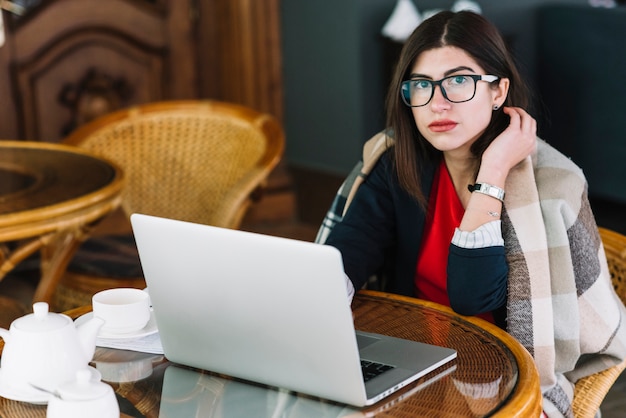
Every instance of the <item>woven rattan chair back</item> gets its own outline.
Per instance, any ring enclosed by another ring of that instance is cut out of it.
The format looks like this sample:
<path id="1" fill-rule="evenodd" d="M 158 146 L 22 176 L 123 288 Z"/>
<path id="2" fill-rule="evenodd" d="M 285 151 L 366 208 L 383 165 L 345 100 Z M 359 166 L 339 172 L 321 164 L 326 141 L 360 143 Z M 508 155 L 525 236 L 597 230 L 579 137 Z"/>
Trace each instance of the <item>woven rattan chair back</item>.
<path id="1" fill-rule="evenodd" d="M 604 371 L 600 372 L 579 380 L 575 385 L 573 408 L 575 418 L 594 418 L 603 400 L 615 381 L 626 367 L 626 361 L 623 362 Z M 604 247 L 612 282 L 615 288 L 617 294 L 623 303 L 626 304 L 626 236 L 611 230 L 600 227 L 599 230 L 601 239 Z"/>
<path id="2" fill-rule="evenodd" d="M 254 193 L 263 183 L 280 160 L 284 147 L 284 135 L 281 127 L 274 117 L 238 105 L 213 101 L 172 101 L 141 105 L 104 116 L 80 128 L 66 138 L 65 143 L 85 148 L 117 163 L 124 169 L 127 180 L 122 206 L 127 215 L 135 212 L 230 228 L 238 228 Z"/>
<path id="3" fill-rule="evenodd" d="M 600 227 L 599 230 L 604 247 L 607 259 L 612 282 L 617 294 L 623 303 L 626 304 L 626 236 L 608 229 Z"/>

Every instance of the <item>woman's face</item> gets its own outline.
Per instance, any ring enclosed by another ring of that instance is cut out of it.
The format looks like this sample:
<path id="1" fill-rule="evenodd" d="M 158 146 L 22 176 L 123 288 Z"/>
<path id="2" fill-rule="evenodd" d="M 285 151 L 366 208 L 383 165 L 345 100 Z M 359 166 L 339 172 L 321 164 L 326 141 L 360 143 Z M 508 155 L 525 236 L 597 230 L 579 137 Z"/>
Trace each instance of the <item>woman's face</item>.
<path id="1" fill-rule="evenodd" d="M 411 108 L 418 130 L 439 151 L 469 154 L 471 145 L 476 141 L 485 130 L 491 120 L 494 105 L 501 106 L 505 99 L 508 88 L 508 79 L 502 79 L 498 84 L 498 88 L 493 88 L 489 82 L 483 81 L 477 81 L 475 95 L 471 100 L 459 103 L 453 103 L 445 98 L 439 86 L 434 87 L 434 93 L 430 101 L 424 106 Z M 459 75 L 487 75 L 474 59 L 463 50 L 456 47 L 447 46 L 425 51 L 418 56 L 411 69 L 411 79 L 419 78 L 436 81 L 448 76 Z M 458 79 L 451 79 L 452 85 Z M 449 97 L 453 96 L 448 92 Z"/>

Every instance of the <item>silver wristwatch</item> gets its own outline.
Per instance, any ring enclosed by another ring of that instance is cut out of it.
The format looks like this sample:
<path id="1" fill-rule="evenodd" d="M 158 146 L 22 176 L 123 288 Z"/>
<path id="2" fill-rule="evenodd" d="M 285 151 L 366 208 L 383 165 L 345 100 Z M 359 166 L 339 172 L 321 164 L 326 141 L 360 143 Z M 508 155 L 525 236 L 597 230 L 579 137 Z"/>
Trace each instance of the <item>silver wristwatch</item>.
<path id="1" fill-rule="evenodd" d="M 473 185 L 468 185 L 469 192 L 477 192 L 488 195 L 502 201 L 504 200 L 505 192 L 502 188 L 485 183 L 477 183 Z"/>

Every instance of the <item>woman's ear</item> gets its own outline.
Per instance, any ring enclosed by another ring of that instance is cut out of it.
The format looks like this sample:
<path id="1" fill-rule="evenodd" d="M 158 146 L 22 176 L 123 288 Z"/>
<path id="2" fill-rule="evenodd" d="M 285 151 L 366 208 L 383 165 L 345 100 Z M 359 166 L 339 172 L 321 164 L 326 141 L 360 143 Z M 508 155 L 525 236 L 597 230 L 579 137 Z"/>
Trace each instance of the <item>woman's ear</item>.
<path id="1" fill-rule="evenodd" d="M 493 91 L 493 102 L 494 106 L 501 107 L 505 102 L 507 97 L 510 84 L 510 80 L 507 78 L 501 78 L 498 83 L 497 87 Z"/>

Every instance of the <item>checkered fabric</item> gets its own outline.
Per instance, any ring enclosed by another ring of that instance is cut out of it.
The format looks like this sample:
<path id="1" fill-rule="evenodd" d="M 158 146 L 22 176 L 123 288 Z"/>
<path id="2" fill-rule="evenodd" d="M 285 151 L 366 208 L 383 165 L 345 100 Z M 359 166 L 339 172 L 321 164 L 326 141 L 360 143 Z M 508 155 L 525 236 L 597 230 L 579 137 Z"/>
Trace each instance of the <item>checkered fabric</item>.
<path id="1" fill-rule="evenodd" d="M 573 384 L 579 379 L 616 365 L 626 357 L 626 310 L 616 294 L 611 282 L 603 246 L 587 196 L 587 183 L 583 173 L 573 162 L 543 141 L 538 139 L 537 151 L 509 172 L 505 186 L 506 194 L 502 212 L 502 229 L 509 272 L 507 306 L 507 331 L 519 341 L 533 356 L 540 375 L 544 410 L 549 417 L 572 417 Z M 377 159 L 394 141 L 382 132 L 369 140 L 364 149 L 363 160 L 356 165 L 339 190 L 320 228 L 316 241 L 323 244 L 335 225 L 341 222 L 354 194 L 376 163 Z"/>

